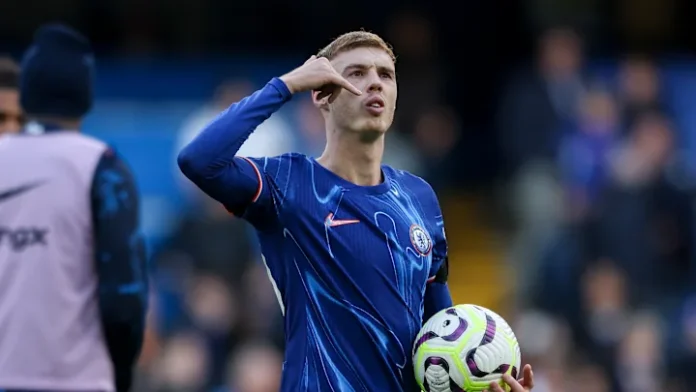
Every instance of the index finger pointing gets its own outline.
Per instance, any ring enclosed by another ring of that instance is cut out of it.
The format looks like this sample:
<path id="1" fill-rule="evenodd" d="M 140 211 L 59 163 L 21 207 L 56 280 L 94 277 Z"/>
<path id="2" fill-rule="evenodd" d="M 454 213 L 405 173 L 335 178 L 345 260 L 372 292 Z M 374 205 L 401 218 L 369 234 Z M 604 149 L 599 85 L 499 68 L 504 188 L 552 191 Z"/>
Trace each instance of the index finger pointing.
<path id="1" fill-rule="evenodd" d="M 336 81 L 336 85 L 337 84 L 348 91 L 356 95 L 362 95 L 362 91 L 361 91 L 345 79 L 342 77 L 338 76 Z"/>

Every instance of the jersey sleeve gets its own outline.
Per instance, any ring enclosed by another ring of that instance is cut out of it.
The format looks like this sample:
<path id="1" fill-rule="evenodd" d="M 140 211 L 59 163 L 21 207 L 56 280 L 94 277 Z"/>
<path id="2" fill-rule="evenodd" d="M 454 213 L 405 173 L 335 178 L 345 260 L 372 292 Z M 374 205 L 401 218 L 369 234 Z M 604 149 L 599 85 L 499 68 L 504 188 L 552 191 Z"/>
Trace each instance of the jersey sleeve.
<path id="1" fill-rule="evenodd" d="M 260 230 L 267 230 L 273 228 L 278 221 L 278 216 L 286 201 L 291 190 L 291 175 L 297 168 L 298 163 L 294 161 L 292 153 L 280 156 L 259 158 L 241 157 L 234 158 L 242 165 L 246 165 L 256 185 L 253 195 L 246 203 L 235 205 L 224 205 L 228 210 L 235 215 L 243 218 Z"/>
<path id="2" fill-rule="evenodd" d="M 111 150 L 107 150 L 100 159 L 93 178 L 91 193 L 91 201 L 96 272 L 98 277 L 100 314 L 105 339 L 114 367 L 118 390 L 126 390 L 130 386 L 133 368 L 140 352 L 144 334 L 148 289 L 148 272 L 144 242 L 139 230 L 140 210 L 138 193 L 134 178 L 125 163 Z"/>
<path id="3" fill-rule="evenodd" d="M 254 130 L 291 99 L 292 95 L 285 84 L 278 78 L 273 78 L 269 83 L 252 94 L 233 104 L 226 110 L 221 113 L 211 122 L 187 145 L 181 150 L 177 158 L 178 166 L 183 174 L 209 196 L 223 204 L 227 209 L 237 215 L 246 210 L 250 202 L 264 204 L 264 194 L 256 192 L 264 189 L 258 164 L 250 165 L 251 160 L 237 157 L 238 151 Z"/>
<path id="4" fill-rule="evenodd" d="M 435 314 L 441 310 L 452 306 L 452 300 L 447 282 L 448 278 L 449 268 L 448 250 L 443 218 L 434 191 L 432 191 L 433 198 L 432 219 L 432 237 L 433 242 L 432 259 L 429 276 L 426 287 L 424 297 L 424 321 L 426 321 Z"/>
<path id="5" fill-rule="evenodd" d="M 446 283 L 448 278 L 449 269 L 448 252 L 448 248 L 445 231 L 443 216 L 438 206 L 433 219 L 433 239 L 432 262 L 428 282 Z"/>

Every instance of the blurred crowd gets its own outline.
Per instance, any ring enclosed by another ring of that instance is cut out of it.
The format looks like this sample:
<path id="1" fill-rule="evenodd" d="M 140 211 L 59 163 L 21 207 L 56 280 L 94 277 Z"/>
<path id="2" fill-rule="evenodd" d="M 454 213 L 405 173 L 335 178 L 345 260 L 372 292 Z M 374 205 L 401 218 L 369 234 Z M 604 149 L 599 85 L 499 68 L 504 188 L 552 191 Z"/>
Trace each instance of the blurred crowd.
<path id="1" fill-rule="evenodd" d="M 694 178 L 683 154 L 684 134 L 675 126 L 658 67 L 652 58 L 632 53 L 619 58 L 618 75 L 609 77 L 587 70 L 582 39 L 570 29 L 554 29 L 541 36 L 536 67 L 521 71 L 512 78 L 501 101 L 498 116 L 499 141 L 509 170 L 505 191 L 506 207 L 515 221 L 509 233 L 509 260 L 518 279 L 516 329 L 528 361 L 534 364 L 540 391 L 693 391 L 696 362 L 696 290 L 696 244 L 694 236 Z"/>

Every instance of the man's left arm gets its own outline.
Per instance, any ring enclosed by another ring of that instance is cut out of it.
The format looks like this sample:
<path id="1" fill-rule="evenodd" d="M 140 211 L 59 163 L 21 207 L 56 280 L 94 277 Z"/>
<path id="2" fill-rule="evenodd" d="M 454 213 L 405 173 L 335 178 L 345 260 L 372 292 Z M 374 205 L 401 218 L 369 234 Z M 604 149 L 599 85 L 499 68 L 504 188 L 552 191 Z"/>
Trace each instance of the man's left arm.
<path id="1" fill-rule="evenodd" d="M 430 266 L 429 273 L 424 295 L 424 306 L 423 323 L 427 322 L 433 315 L 442 310 L 451 307 L 453 304 L 447 282 L 449 272 L 448 245 L 445 230 L 444 219 L 437 195 L 433 189 L 426 181 L 421 181 L 424 188 L 421 200 L 425 215 L 431 217 L 426 224 L 429 228 L 432 245 L 431 253 L 432 261 Z"/>
<path id="2" fill-rule="evenodd" d="M 426 287 L 424 302 L 424 322 L 441 310 L 452 306 L 452 300 L 447 282 L 449 270 L 448 248 L 444 225 L 443 217 L 438 204 L 437 206 L 438 214 L 435 220 L 436 228 L 433 234 L 432 264 L 431 271 Z"/>
<path id="3" fill-rule="evenodd" d="M 435 274 L 428 279 L 424 300 L 424 313 L 423 322 L 425 322 L 435 314 L 441 310 L 452 306 L 453 304 L 447 282 L 449 265 L 447 255 L 444 259 L 439 261 L 440 266 Z"/>

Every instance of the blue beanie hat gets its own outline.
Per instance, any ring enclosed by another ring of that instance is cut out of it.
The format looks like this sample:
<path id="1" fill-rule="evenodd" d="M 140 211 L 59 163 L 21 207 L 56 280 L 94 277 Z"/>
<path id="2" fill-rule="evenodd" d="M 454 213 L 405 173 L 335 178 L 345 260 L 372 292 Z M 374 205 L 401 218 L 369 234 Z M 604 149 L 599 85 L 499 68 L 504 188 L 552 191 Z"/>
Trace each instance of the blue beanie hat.
<path id="1" fill-rule="evenodd" d="M 91 109 L 93 101 L 93 88 L 94 58 L 88 40 L 78 32 L 66 26 L 55 24 L 42 26 L 35 34 L 33 44 L 25 53 L 21 62 L 20 99 L 23 109 L 30 115 L 52 116 L 62 118 L 81 118 Z"/>

